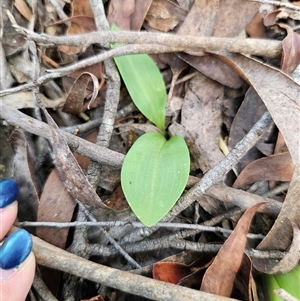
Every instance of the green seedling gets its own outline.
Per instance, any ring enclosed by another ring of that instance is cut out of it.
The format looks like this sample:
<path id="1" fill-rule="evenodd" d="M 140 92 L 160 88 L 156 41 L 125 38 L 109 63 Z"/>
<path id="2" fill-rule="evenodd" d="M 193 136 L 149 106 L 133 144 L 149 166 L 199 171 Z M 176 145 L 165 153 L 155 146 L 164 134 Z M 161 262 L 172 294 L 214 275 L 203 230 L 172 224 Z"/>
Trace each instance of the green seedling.
<path id="1" fill-rule="evenodd" d="M 286 274 L 280 275 L 268 275 L 266 274 L 261 277 L 263 277 L 264 289 L 268 298 L 267 299 L 271 301 L 283 301 L 283 299 L 279 297 L 279 296 L 275 294 L 274 290 L 281 289 L 283 289 L 291 295 L 297 299 L 300 300 L 300 267 L 299 265 L 290 272 Z"/>
<path id="2" fill-rule="evenodd" d="M 129 93 L 133 101 L 139 110 L 153 123 L 159 128 L 162 133 L 153 132 L 142 135 L 133 145 L 128 152 L 124 161 L 121 172 L 121 185 L 126 198 L 131 208 L 141 222 L 150 227 L 154 225 L 166 215 L 174 205 L 183 191 L 188 180 L 190 165 L 189 151 L 183 138 L 179 136 L 174 136 L 169 139 L 165 138 L 165 108 L 167 100 L 167 95 L 165 85 L 159 69 L 150 57 L 145 54 L 132 54 L 113 58 L 116 64 Z M 111 28 L 117 30 L 116 25 Z"/>

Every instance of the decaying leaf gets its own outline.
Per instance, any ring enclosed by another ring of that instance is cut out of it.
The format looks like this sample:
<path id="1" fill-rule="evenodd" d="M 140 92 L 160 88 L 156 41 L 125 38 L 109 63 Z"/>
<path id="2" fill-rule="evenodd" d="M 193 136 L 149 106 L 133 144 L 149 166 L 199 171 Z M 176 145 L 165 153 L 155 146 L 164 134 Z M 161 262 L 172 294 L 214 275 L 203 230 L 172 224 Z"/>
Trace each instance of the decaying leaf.
<path id="1" fill-rule="evenodd" d="M 173 2 L 165 0 L 153 0 L 145 19 L 150 27 L 163 32 L 167 32 L 174 29 L 176 27 L 181 24 L 181 22 L 186 18 L 187 12 Z"/>
<path id="2" fill-rule="evenodd" d="M 14 94 L 10 94 L 5 96 L 1 96 L 0 99 L 0 106 L 4 105 L 8 105 L 17 109 L 19 109 L 34 108 L 35 106 L 34 98 L 32 92 L 28 91 L 23 91 Z M 40 96 L 41 99 L 46 108 L 53 108 L 55 109 L 61 106 L 62 106 L 65 101 L 64 97 L 54 100 L 52 100 L 48 98 L 41 93 Z"/>
<path id="3" fill-rule="evenodd" d="M 286 221 L 289 220 L 300 228 L 300 201 L 300 189 L 299 191 L 300 183 L 300 165 L 298 164 L 295 168 L 292 180 L 289 187 L 286 197 L 279 215 L 270 231 L 260 244 L 258 245 L 258 249 L 263 250 L 277 249 L 278 250 L 286 250 L 290 245 L 292 240 L 293 234 L 293 229 L 291 225 L 292 224 Z"/>
<path id="4" fill-rule="evenodd" d="M 87 86 L 90 81 L 90 79 L 92 79 L 93 85 L 93 91 L 91 96 L 89 100 L 89 103 L 87 108 L 90 109 L 90 105 L 96 98 L 98 93 L 99 87 L 99 83 L 97 77 L 91 73 L 87 72 L 83 72 L 80 77 L 76 79 L 72 86 L 70 90 L 63 108 L 63 111 L 67 113 L 74 114 L 79 114 L 83 112 L 84 108 L 84 100 L 86 96 L 86 90 Z"/>
<path id="5" fill-rule="evenodd" d="M 300 137 L 300 112 L 299 108 L 300 100 L 300 86 L 289 77 L 280 71 L 255 60 L 239 54 L 232 54 L 228 54 L 216 55 L 221 59 L 238 72 L 256 91 L 266 106 L 274 121 L 284 138 L 293 160 L 294 164 L 298 164 L 299 160 L 299 139 L 295 139 L 295 137 Z"/>
<path id="6" fill-rule="evenodd" d="M 120 28 L 124 30 L 130 30 L 131 28 L 131 15 L 133 14 L 135 7 L 135 0 L 129 0 L 119 1 L 112 0 L 110 3 L 108 14 L 108 20 L 109 20 L 111 24 L 115 24 Z"/>
<path id="7" fill-rule="evenodd" d="M 23 131 L 19 130 L 14 130 L 10 137 L 11 142 L 15 153 L 14 162 L 14 170 L 13 174 L 15 179 L 19 186 L 19 194 L 18 199 L 19 205 L 18 216 L 21 221 L 25 221 L 27 220 L 32 221 L 36 221 L 37 210 L 39 201 L 39 197 L 40 189 L 34 170 L 33 159 L 30 153 L 28 143 L 25 135 Z"/>
<path id="8" fill-rule="evenodd" d="M 256 182 L 265 181 L 291 181 L 294 169 L 294 165 L 291 157 L 289 153 L 285 152 L 286 153 L 281 153 L 259 159 L 251 163 L 243 169 L 234 183 L 232 187 L 239 188 L 246 186 L 244 185 L 251 184 Z"/>
<path id="9" fill-rule="evenodd" d="M 37 216 L 37 221 L 46 222 L 70 222 L 72 218 L 74 209 L 76 205 L 76 203 L 66 189 L 56 169 L 53 169 L 46 182 L 40 199 Z M 69 230 L 68 228 L 58 228 L 38 227 L 36 231 L 37 236 L 51 244 L 63 249 L 65 248 L 65 246 Z"/>
<path id="10" fill-rule="evenodd" d="M 219 251 L 213 262 L 204 275 L 200 290 L 218 295 L 230 297 L 236 275 L 236 274 L 240 268 L 242 261 L 247 240 L 247 235 L 252 219 L 258 208 L 263 203 L 259 203 L 248 209 L 245 212 L 237 224 L 235 229 L 223 245 Z"/>
<path id="11" fill-rule="evenodd" d="M 259 271 L 263 273 L 272 274 L 285 274 L 289 272 L 295 268 L 298 264 L 300 259 L 300 252 L 299 248 L 300 244 L 300 231 L 298 227 L 294 224 L 292 224 L 293 232 L 293 239 L 288 251 L 284 258 L 278 262 L 278 260 L 254 258 L 253 263 L 254 267 Z M 285 223 L 290 225 L 292 223 L 286 218 Z"/>
<path id="12" fill-rule="evenodd" d="M 259 119 L 267 110 L 264 104 L 260 98 L 251 86 L 246 93 L 243 101 L 235 115 L 231 126 L 229 136 L 228 143 L 228 147 L 230 150 L 234 148 L 237 143 L 249 132 L 254 125 Z M 274 131 L 274 127 L 273 130 L 267 131 L 260 139 L 255 146 L 250 149 L 247 153 L 238 163 L 235 168 L 238 173 L 245 168 L 248 164 L 261 157 L 262 153 L 266 155 L 270 155 L 273 154 L 274 144 L 270 143 L 270 137 Z"/>
<path id="13" fill-rule="evenodd" d="M 43 111 L 49 125 L 51 134 L 51 138 L 50 140 L 53 148 L 54 160 L 56 167 L 65 186 L 71 195 L 86 205 L 91 205 L 89 206 L 108 208 L 103 203 L 100 198 L 90 184 L 84 174 L 81 168 L 78 164 L 74 156 L 70 150 L 65 140 L 61 134 L 59 128 L 45 108 L 41 104 L 39 99 L 37 98 L 38 104 Z"/>
<path id="14" fill-rule="evenodd" d="M 221 100 L 223 96 L 224 87 L 218 83 L 200 74 L 190 80 L 186 94 L 183 102 L 182 111 L 182 124 L 195 145 L 199 155 L 195 158 L 198 162 L 200 169 L 204 172 L 206 172 L 216 165 L 224 156 L 219 148 L 219 144 L 220 130 L 222 122 L 222 117 L 220 107 Z"/>
<path id="15" fill-rule="evenodd" d="M 181 35 L 187 34 L 191 35 L 200 36 L 234 37 L 238 35 L 252 19 L 258 10 L 259 4 L 247 1 L 233 0 L 235 1 L 229 0 L 222 1 L 216 0 L 211 1 L 201 0 L 196 0 L 194 4 L 178 32 Z M 238 74 L 232 71 L 217 58 L 206 54 L 205 56 L 193 56 L 182 53 L 177 55 L 180 57 L 192 66 L 210 78 L 228 87 L 237 88 L 242 85 L 242 81 Z M 237 15 L 236 7 L 239 7 L 239 12 Z M 236 22 L 231 22 L 233 17 Z"/>

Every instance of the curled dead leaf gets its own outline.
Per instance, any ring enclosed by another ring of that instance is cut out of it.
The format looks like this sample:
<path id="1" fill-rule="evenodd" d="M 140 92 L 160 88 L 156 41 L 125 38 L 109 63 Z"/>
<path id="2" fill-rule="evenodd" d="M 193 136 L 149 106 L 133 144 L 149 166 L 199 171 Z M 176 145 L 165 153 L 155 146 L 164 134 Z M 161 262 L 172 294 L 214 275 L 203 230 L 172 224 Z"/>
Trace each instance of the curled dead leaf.
<path id="1" fill-rule="evenodd" d="M 234 188 L 239 188 L 243 187 L 248 184 L 263 181 L 291 181 L 294 169 L 294 165 L 290 156 L 289 152 L 281 153 L 258 159 L 251 163 L 243 169 L 236 180 L 233 185 Z"/>
<path id="2" fill-rule="evenodd" d="M 230 297 L 234 284 L 234 280 L 239 269 L 240 269 L 244 254 L 244 250 L 247 242 L 247 235 L 253 217 L 257 210 L 263 203 L 258 203 L 245 211 L 245 212 L 238 222 L 236 227 L 219 251 L 213 262 L 204 275 L 200 290 L 214 294 L 220 295 L 226 297 Z"/>
<path id="3" fill-rule="evenodd" d="M 279 262 L 274 260 L 268 259 L 263 259 L 253 258 L 253 264 L 256 269 L 261 272 L 269 274 L 285 274 L 291 271 L 297 266 L 300 259 L 300 248 L 299 250 L 300 242 L 300 231 L 297 225 L 292 224 L 293 230 L 293 239 L 289 250 L 283 259 Z M 286 223 L 290 223 L 290 221 L 286 219 Z"/>
<path id="4" fill-rule="evenodd" d="M 93 91 L 89 101 L 88 108 L 89 109 L 92 102 L 96 99 L 99 89 L 99 83 L 97 78 L 94 74 L 87 72 L 83 72 L 75 81 L 72 86 L 68 95 L 65 103 L 63 109 L 64 112 L 72 114 L 79 114 L 83 112 L 84 110 L 84 100 L 86 96 L 86 89 L 91 79 L 92 79 L 93 85 Z"/>

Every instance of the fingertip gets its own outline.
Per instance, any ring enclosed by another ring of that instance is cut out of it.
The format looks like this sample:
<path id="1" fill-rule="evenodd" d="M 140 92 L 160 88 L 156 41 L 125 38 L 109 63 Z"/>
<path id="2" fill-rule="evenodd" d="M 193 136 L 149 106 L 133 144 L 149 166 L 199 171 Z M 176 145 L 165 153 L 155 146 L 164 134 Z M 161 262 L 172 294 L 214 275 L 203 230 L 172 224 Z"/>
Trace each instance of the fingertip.
<path id="1" fill-rule="evenodd" d="M 10 179 L 2 179 L 4 180 L 0 180 L 0 208 L 4 208 L 6 207 L 16 200 L 17 197 L 19 192 L 19 188 L 17 183 L 14 180 Z"/>
<path id="2" fill-rule="evenodd" d="M 33 281 L 35 272 L 35 258 L 33 253 L 31 252 L 22 264 L 16 268 L 9 270 L 4 270 L 0 269 L 0 301 L 11 300 L 17 301 L 21 301 L 25 300 Z"/>
<path id="3" fill-rule="evenodd" d="M 27 258 L 30 253 L 32 249 L 32 240 L 30 235 L 27 231 L 23 229 L 19 229 L 8 236 L 4 242 L 0 247 L 0 268 L 6 270 L 12 269 L 18 267 Z"/>

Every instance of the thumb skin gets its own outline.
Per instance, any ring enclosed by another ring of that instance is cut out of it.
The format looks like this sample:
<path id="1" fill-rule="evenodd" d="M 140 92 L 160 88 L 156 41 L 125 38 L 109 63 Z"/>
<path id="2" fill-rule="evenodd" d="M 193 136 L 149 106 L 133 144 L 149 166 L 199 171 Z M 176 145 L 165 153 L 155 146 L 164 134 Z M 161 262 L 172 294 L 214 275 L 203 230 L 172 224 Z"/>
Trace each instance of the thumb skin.
<path id="1" fill-rule="evenodd" d="M 27 295 L 33 281 L 35 270 L 35 259 L 32 251 L 32 240 L 30 235 L 26 230 L 22 229 L 12 232 L 9 236 L 5 238 L 3 244 L 1 241 L 13 223 L 17 214 L 17 202 L 15 201 L 18 194 L 18 185 L 14 180 L 8 179 L 0 180 L 0 301 L 24 301 Z"/>
<path id="2" fill-rule="evenodd" d="M 25 261 L 16 268 L 5 270 L 0 268 L 0 301 L 23 301 L 25 300 L 33 281 L 35 272 L 35 257 L 31 251 L 29 255 L 25 260 Z"/>
<path id="3" fill-rule="evenodd" d="M 32 242 L 30 234 L 25 229 L 19 229 L 8 236 L 0 247 L 0 301 L 24 301 L 27 295 L 33 281 L 35 270 L 35 259 L 33 253 L 31 252 L 32 246 Z"/>

